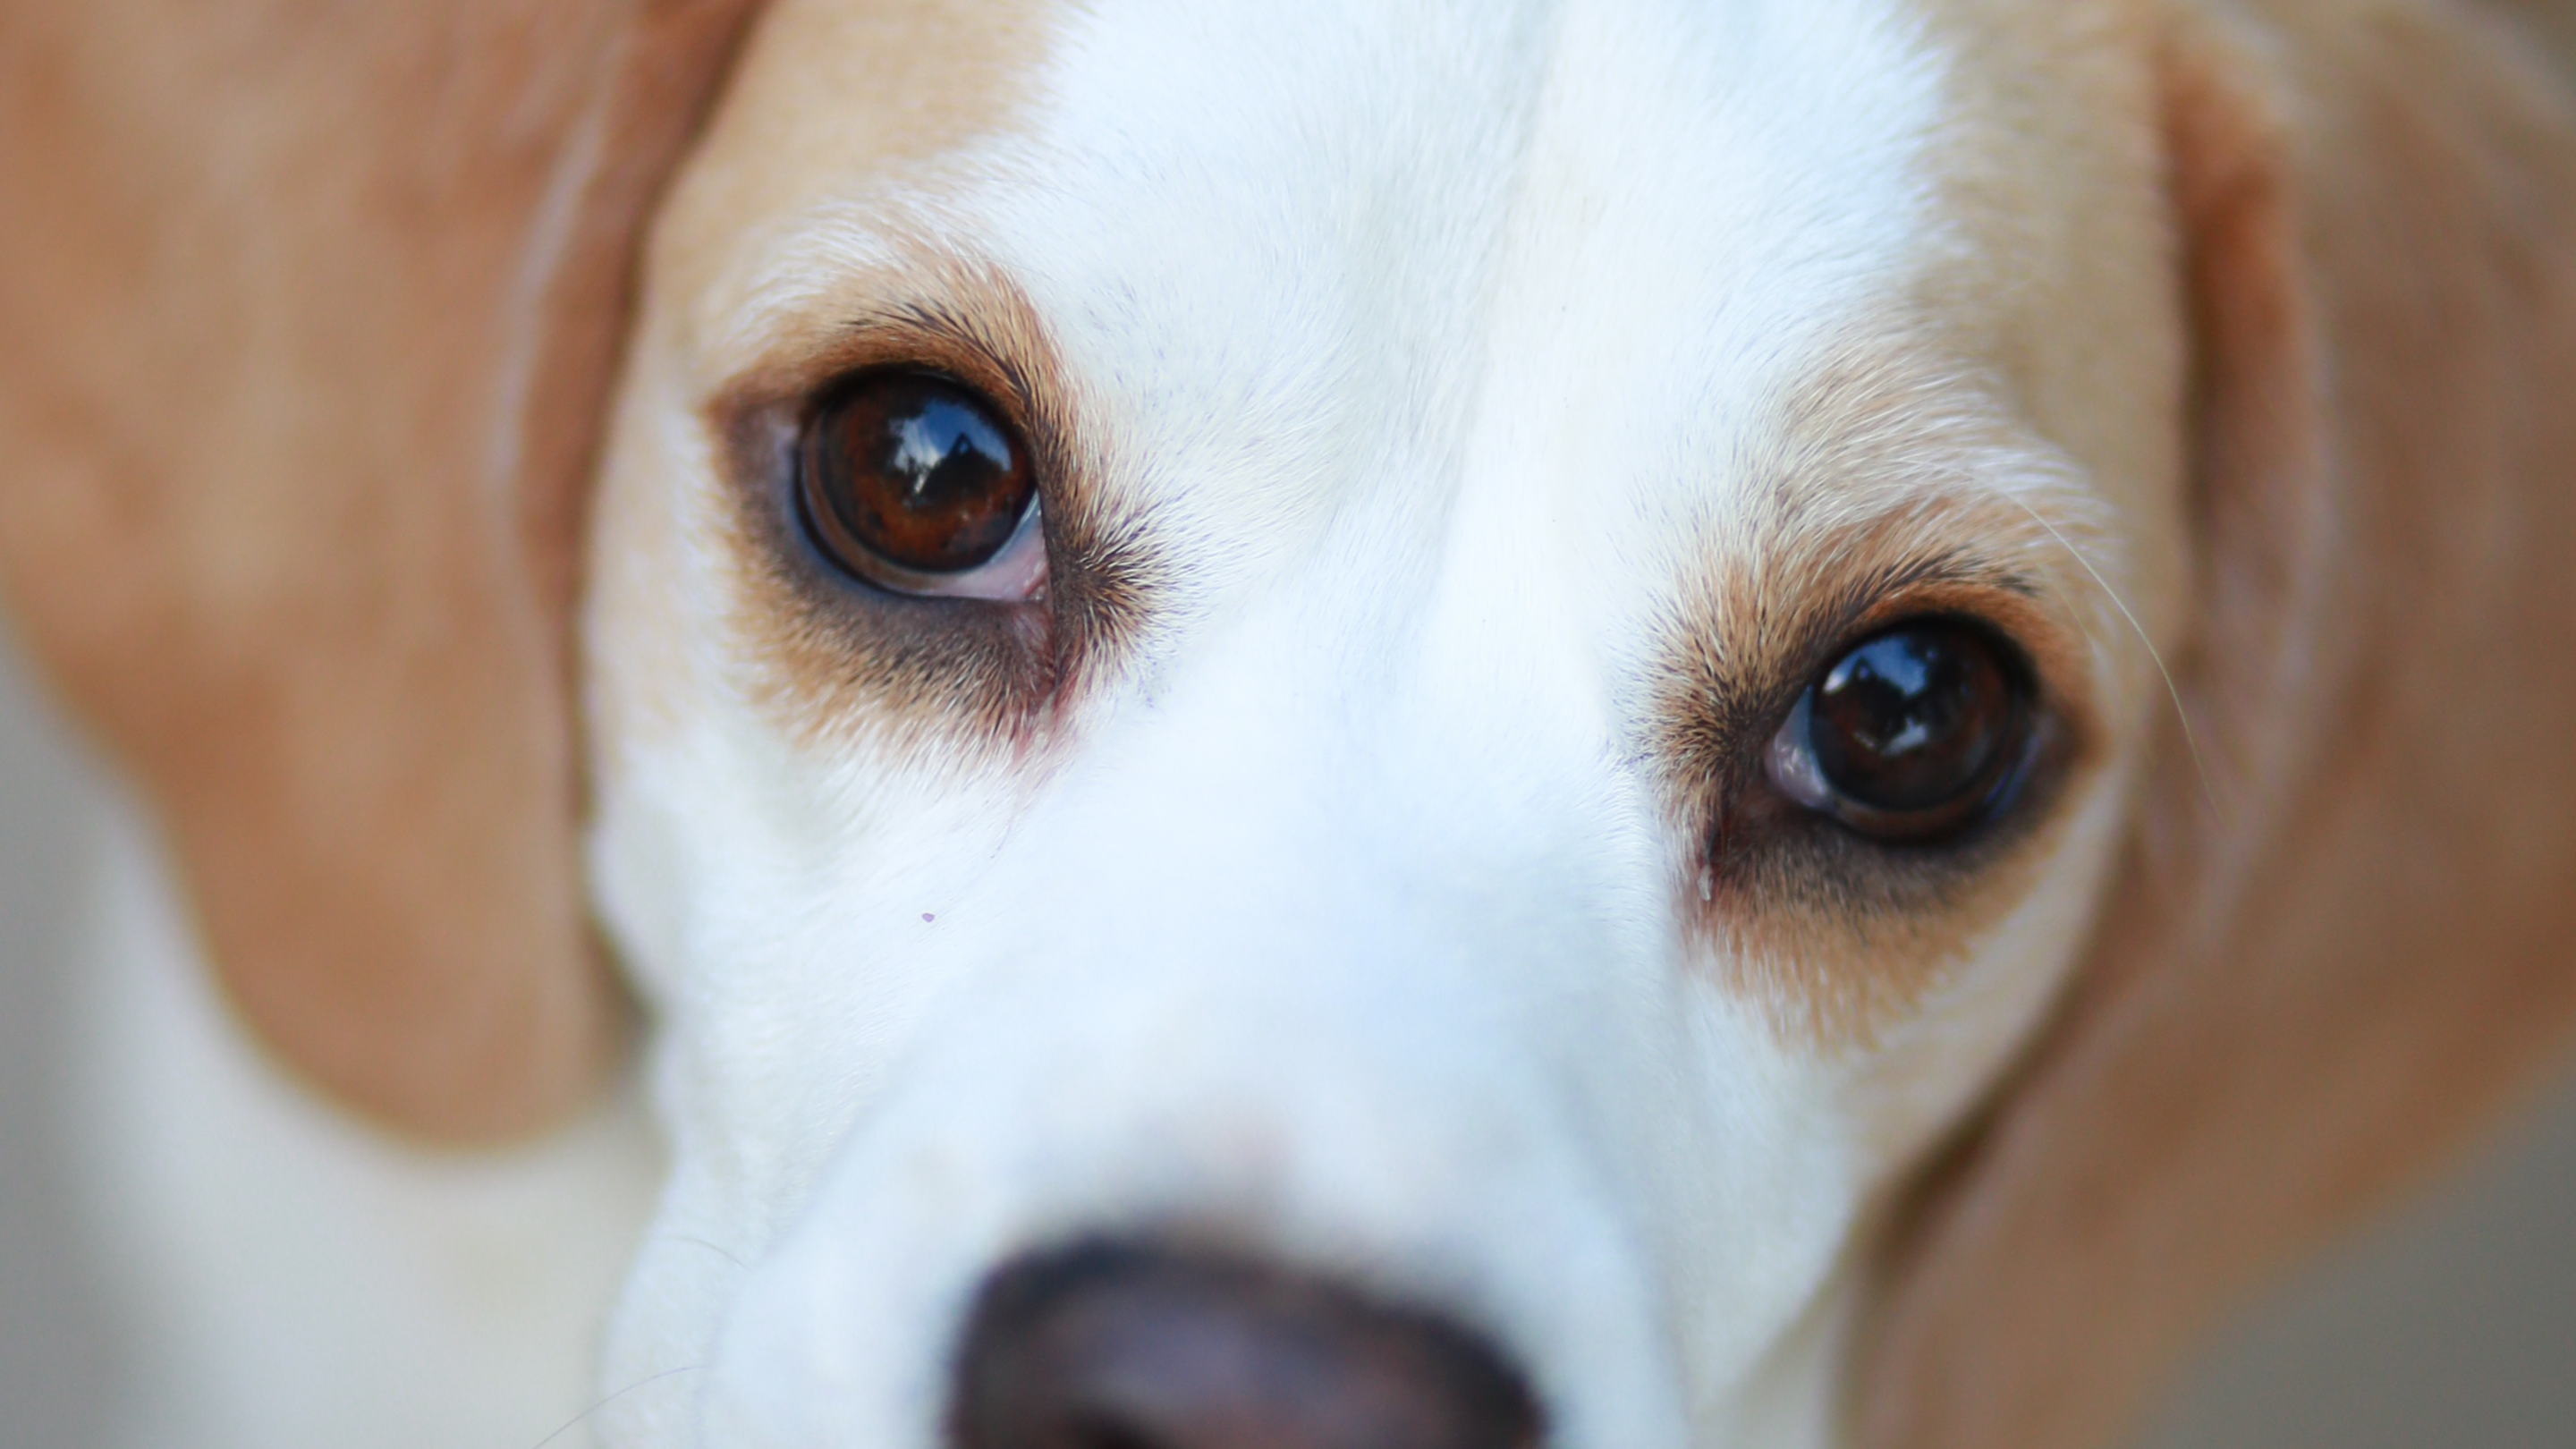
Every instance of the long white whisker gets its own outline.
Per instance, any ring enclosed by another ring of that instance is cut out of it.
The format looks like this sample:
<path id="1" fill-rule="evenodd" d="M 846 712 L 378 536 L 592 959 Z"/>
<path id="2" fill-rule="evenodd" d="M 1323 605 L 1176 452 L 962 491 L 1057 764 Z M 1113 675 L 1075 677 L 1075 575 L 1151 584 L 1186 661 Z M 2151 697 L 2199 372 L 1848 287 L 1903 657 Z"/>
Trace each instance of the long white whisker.
<path id="1" fill-rule="evenodd" d="M 660 1236 L 665 1240 L 697 1247 L 720 1256 L 738 1269 L 748 1272 L 750 1267 L 741 1257 L 715 1242 L 702 1237 L 678 1233 L 668 1233 Z"/>
<path id="2" fill-rule="evenodd" d="M 697 1371 L 699 1365 L 688 1365 L 661 1371 L 634 1382 L 601 1398 L 589 1407 L 535 1444 L 531 1449 L 544 1449 L 615 1401 L 635 1391 L 676 1375 Z"/>
<path id="3" fill-rule="evenodd" d="M 2026 500 L 2007 491 L 2006 496 L 2046 532 L 2091 577 L 2146 650 L 2160 678 L 2175 715 L 2204 805 L 2213 820 L 2223 824 L 2225 818 L 2174 677 L 2156 646 L 2121 595 L 2089 560 L 2060 530 Z"/>

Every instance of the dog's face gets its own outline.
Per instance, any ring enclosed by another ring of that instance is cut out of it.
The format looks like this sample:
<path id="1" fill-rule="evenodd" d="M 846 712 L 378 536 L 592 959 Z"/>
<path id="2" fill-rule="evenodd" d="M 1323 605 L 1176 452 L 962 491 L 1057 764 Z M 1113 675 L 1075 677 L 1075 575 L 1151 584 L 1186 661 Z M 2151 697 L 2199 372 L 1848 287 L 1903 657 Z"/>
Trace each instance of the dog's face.
<path id="1" fill-rule="evenodd" d="M 614 1060 L 621 1011 L 585 946 L 594 907 L 646 1004 L 672 1177 L 612 1326 L 600 1420 L 618 1446 L 1483 1445 L 2094 1444 L 2226 1291 L 2405 1175 L 2554 1057 L 2576 1019 L 2570 552 L 2576 550 L 2576 133 L 2564 89 L 2459 4 L 2390 0 L 1813 0 L 1238 4 L 1230 0 L 416 0 L 325 27 L 288 0 L 18 7 L 0 51 L 0 573 L 18 623 L 158 806 L 215 968 L 248 1027 L 305 1081 L 396 1130 L 473 1143 L 560 1123 Z"/>
<path id="2" fill-rule="evenodd" d="M 674 1175 L 616 1321 L 607 1387 L 700 1369 L 611 1404 L 612 1443 L 929 1446 L 950 1410 L 966 1320 L 990 1276 L 1030 1254 L 1103 1239 L 1254 1260 L 1464 1325 L 1524 1375 L 1564 1445 L 1810 1444 L 1824 1437 L 1856 1245 L 1888 1190 L 1980 1093 L 2047 1005 L 2086 937 L 2183 607 L 2181 344 L 2142 63 L 2085 25 L 1888 3 L 922 6 L 783 0 L 766 17 L 658 224 L 595 514 L 586 633 L 601 908 L 650 1006 Z"/>

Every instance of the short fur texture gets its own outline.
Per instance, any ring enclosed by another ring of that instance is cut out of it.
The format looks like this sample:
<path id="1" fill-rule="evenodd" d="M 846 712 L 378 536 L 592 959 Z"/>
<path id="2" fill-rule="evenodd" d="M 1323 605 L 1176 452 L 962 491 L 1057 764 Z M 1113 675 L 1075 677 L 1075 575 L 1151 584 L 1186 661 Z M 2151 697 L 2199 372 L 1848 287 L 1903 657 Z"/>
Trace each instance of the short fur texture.
<path id="1" fill-rule="evenodd" d="M 1310 1266 L 1465 1320 L 1529 1373 L 1559 1443 L 2031 1449 L 2098 1444 L 2225 1301 L 2296 1247 L 2439 1158 L 2549 1065 L 2576 1026 L 2576 100 L 2517 25 L 2565 26 L 2440 0 L 1747 0 L 1389 6 L 484 0 L 363 12 L 296 3 L 0 7 L 0 569 L 20 620 L 75 702 L 136 775 L 242 1025 L 305 1081 L 392 1129 L 446 1143 L 531 1133 L 575 1114 L 611 1063 L 627 1016 L 594 959 L 590 910 L 646 1008 L 647 1066 L 669 1160 L 596 1123 L 512 1159 L 488 1192 L 204 1064 L 234 1030 L 210 1010 L 137 1005 L 188 1025 L 125 1034 L 117 1107 L 150 1167 L 108 1175 L 264 1262 L 260 1196 L 369 1224 L 341 1270 L 471 1259 L 458 1245 L 517 1240 L 560 1270 L 499 1310 L 384 1292 L 424 1342 L 502 1344 L 475 1313 L 549 1324 L 527 1374 L 557 1372 L 562 1323 L 611 1325 L 596 1415 L 603 1442 L 647 1446 L 935 1442 L 943 1352 L 979 1275 L 1015 1251 L 1097 1231 L 1175 1233 Z M 1001 397 L 1045 457 L 1052 585 L 1015 614 L 891 602 L 836 580 L 795 542 L 772 464 L 801 399 L 852 365 L 935 364 Z M 1759 800 L 1761 743 L 1817 666 L 1868 621 L 1967 611 L 2010 633 L 2052 702 L 2046 788 L 1973 851 L 1896 860 Z M 174 1269 L 172 1358 L 254 1374 L 256 1290 Z M 243 1383 L 191 1443 L 346 1438 L 346 1400 L 297 1419 L 293 1396 Z M 584 1223 L 628 1223 L 663 1176 L 619 1305 L 581 1302 Z M 136 960 L 185 961 L 148 883 L 124 900 Z M 176 1100 L 223 1116 L 216 1130 L 154 1135 Z"/>

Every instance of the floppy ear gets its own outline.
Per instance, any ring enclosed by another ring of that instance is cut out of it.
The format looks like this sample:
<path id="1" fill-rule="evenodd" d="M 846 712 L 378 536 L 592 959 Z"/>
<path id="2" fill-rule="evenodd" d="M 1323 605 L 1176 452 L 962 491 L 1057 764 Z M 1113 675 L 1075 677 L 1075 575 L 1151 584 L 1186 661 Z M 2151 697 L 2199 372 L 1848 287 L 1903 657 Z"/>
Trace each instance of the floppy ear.
<path id="1" fill-rule="evenodd" d="M 594 958 L 578 883 L 567 649 L 582 487 L 623 327 L 633 237 L 728 57 L 746 0 L 431 0 L 352 6 L 297 0 L 9 0 L 0 6 L 0 578 L 35 651 L 157 804 L 229 996 L 276 1054 L 351 1105 L 398 1127 L 452 1141 L 525 1133 L 567 1112 L 600 1078 L 622 1035 L 618 992 Z"/>
<path id="2" fill-rule="evenodd" d="M 2126 866 L 2070 1000 L 1982 1122 L 1935 1173 L 1896 1231 L 1862 1360 L 1858 1421 L 1872 1449 L 2070 1449 L 2108 1438 L 2206 1318 L 2283 1256 L 2423 1169 L 2542 1073 L 2576 1024 L 2576 667 L 2576 110 L 2494 35 L 2434 0 L 2263 0 L 2173 16 L 2161 63 L 2182 284 L 2196 338 L 2197 637 L 2173 664 L 2215 803 L 2205 801 L 2180 729 L 2159 741 Z"/>

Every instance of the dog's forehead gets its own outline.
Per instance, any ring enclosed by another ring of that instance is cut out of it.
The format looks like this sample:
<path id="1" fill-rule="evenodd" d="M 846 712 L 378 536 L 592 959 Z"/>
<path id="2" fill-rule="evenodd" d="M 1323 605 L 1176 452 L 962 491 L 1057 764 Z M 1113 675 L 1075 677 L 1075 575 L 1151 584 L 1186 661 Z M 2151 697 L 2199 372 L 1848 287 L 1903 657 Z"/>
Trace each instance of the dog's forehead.
<path id="1" fill-rule="evenodd" d="M 1493 379 L 1539 373 L 1578 398 L 1588 377 L 1695 392 L 1708 385 L 1711 357 L 1776 358 L 1859 307 L 1921 251 L 1923 187 L 1911 164 L 1935 117 L 1930 66 L 1872 1 L 1701 6 L 1625 1 L 1605 4 L 1214 6 L 1114 5 L 1067 24 L 1042 79 L 1051 97 L 990 179 L 945 203 L 1030 292 L 1074 356 L 1244 405 L 1264 396 L 1376 408 L 1419 433 L 1482 412 Z"/>
<path id="2" fill-rule="evenodd" d="M 1941 63 L 1919 17 L 1896 0 L 1262 5 L 1119 0 L 1081 6 L 906 7 L 788 0 L 768 19 L 662 239 L 663 270 L 692 301 L 693 371 L 706 393 L 775 356 L 779 343 L 872 311 L 926 305 L 972 313 L 993 297 L 956 277 L 993 278 L 1038 330 L 1077 420 L 1117 461 L 1086 484 L 1184 546 L 1203 585 L 1363 542 L 1362 570 L 1427 577 L 1421 554 L 1451 552 L 1457 518 L 1489 503 L 1519 524 L 1512 574 L 1570 576 L 1613 638 L 1669 591 L 1680 553 L 1726 534 L 1783 428 L 1835 429 L 1842 409 L 1812 405 L 1862 355 L 1938 369 L 1914 294 L 1951 247 L 1934 154 L 1947 106 Z"/>
<path id="3" fill-rule="evenodd" d="M 2138 289 L 2069 287 L 2090 253 L 2115 275 L 2152 270 L 2161 232 L 2099 204 L 2113 246 L 2073 246 L 2085 217 L 1976 199 L 2065 126 L 2025 98 L 2019 127 L 1992 124 L 1996 78 L 2057 32 L 2013 8 L 2013 34 L 1965 48 L 1951 0 L 1775 0 L 1266 6 L 1129 0 L 1024 9 L 784 0 L 767 18 L 655 236 L 639 374 L 674 388 L 672 418 L 739 419 L 745 394 L 774 412 L 845 372 L 916 348 L 1010 358 L 1005 391 L 1040 398 L 1045 434 L 1072 437 L 1043 505 L 1080 540 L 1108 517 L 1146 541 L 1145 623 L 1085 660 L 1080 685 L 1143 671 L 1084 694 L 1043 745 L 1133 789 L 1150 776 L 1205 802 L 1164 739 L 1185 719 L 1240 772 L 1293 795 L 1342 738 L 1415 791 L 1547 778 L 1567 787 L 1550 819 L 1584 841 L 1649 833 L 1657 811 L 1686 812 L 1703 709 L 1811 667 L 1839 608 L 1948 568 L 2047 602 L 2022 639 L 2078 714 L 2130 721 L 2172 569 L 2137 570 L 2122 487 L 2170 476 L 2153 452 L 2091 446 L 2105 430 L 2149 437 L 2170 420 L 2169 328 Z M 868 651 L 762 587 L 764 547 L 721 522 L 752 463 L 669 472 L 684 528 L 749 561 L 708 571 L 688 617 L 656 628 L 668 591 L 642 588 L 612 637 L 709 636 L 768 724 L 817 766 L 948 779 L 951 766 L 1024 760 L 1022 739 L 923 690 L 880 684 Z M 2076 195 L 2148 190 L 2144 163 Z M 2031 376 L 2061 377 L 2077 406 L 2050 409 Z M 2136 630 L 2101 606 L 2115 588 L 2138 600 Z"/>
<path id="4" fill-rule="evenodd" d="M 699 170 L 674 249 L 698 264 L 705 331 L 757 339 L 761 314 L 831 305 L 834 266 L 903 265 L 925 247 L 994 267 L 1025 293 L 1063 360 L 1087 383 L 1159 425 L 1199 419 L 1234 432 L 1441 435 L 1523 387 L 1552 391 L 1559 415 L 1586 415 L 1633 434 L 1621 411 L 1723 412 L 1713 386 L 1771 384 L 1840 321 L 1885 306 L 1930 241 L 1918 155 L 1938 118 L 1937 71 L 1912 25 L 1884 0 L 1737 3 L 1186 5 L 1132 0 L 1076 7 L 970 7 L 938 21 L 908 8 L 791 0 L 769 19 L 711 145 L 726 164 Z"/>

